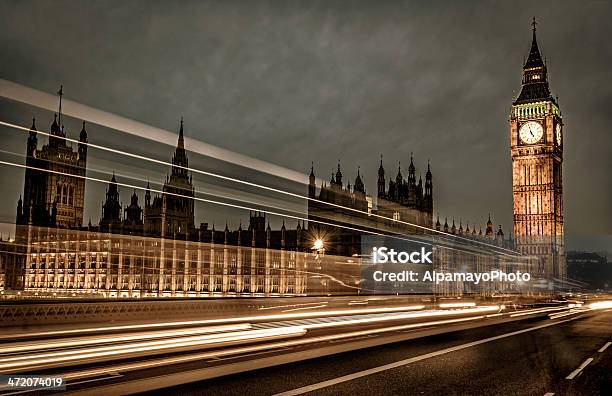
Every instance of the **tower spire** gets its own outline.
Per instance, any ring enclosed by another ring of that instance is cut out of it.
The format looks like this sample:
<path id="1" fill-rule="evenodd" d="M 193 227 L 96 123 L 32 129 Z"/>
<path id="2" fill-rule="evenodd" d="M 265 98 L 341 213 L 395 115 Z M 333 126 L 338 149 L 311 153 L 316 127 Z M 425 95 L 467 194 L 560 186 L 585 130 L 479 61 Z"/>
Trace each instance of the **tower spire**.
<path id="1" fill-rule="evenodd" d="M 543 67 L 545 66 L 540 53 L 537 42 L 536 31 L 536 27 L 537 23 L 534 16 L 532 22 L 532 42 L 530 52 L 526 62 L 525 63 L 523 69 L 529 69 L 539 67 Z"/>
<path id="2" fill-rule="evenodd" d="M 59 101 L 58 120 L 58 125 L 60 126 L 62 125 L 61 121 L 62 111 L 62 103 L 63 89 L 63 85 L 60 85 L 60 88 L 58 92 L 57 93 L 59 96 Z"/>
<path id="3" fill-rule="evenodd" d="M 184 141 L 183 122 L 183 116 L 181 116 L 180 122 L 180 126 L 178 143 L 178 147 L 182 149 L 184 148 Z"/>

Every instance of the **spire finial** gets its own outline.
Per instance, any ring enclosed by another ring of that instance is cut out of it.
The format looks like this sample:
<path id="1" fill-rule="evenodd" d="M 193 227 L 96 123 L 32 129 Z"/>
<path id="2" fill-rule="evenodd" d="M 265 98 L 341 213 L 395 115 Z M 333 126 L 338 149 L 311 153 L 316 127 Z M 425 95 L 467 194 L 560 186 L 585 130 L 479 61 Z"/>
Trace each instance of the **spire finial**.
<path id="1" fill-rule="evenodd" d="M 536 30 L 536 26 L 537 24 L 535 16 L 534 16 L 532 20 L 532 24 L 531 22 L 533 32 L 535 35 Z"/>
<path id="2" fill-rule="evenodd" d="M 58 124 L 61 125 L 61 117 L 62 103 L 63 89 L 63 85 L 60 85 L 60 88 L 57 94 L 59 95 L 59 111 Z"/>
<path id="3" fill-rule="evenodd" d="M 180 126 L 178 142 L 178 146 L 177 148 L 183 149 L 184 147 L 184 142 L 183 123 L 183 117 L 181 116 L 180 122 Z"/>

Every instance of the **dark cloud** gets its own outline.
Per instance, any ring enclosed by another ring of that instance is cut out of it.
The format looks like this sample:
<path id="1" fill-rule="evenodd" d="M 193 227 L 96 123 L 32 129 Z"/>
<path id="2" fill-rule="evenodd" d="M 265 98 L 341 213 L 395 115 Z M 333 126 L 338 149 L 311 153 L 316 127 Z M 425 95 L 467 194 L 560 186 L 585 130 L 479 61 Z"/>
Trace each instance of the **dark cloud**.
<path id="1" fill-rule="evenodd" d="M 3 1 L 0 5 L 0 67 L 1 77 L 53 93 L 60 81 L 71 99 L 173 131 L 181 114 L 186 118 L 187 134 L 207 142 L 305 172 L 313 159 L 318 174 L 325 179 L 340 158 L 346 175 L 353 179 L 360 165 L 370 192 L 375 191 L 378 157 L 383 152 L 387 170 L 394 175 L 399 161 L 406 166 L 413 151 L 419 172 L 431 158 L 434 181 L 436 212 L 470 222 L 484 223 L 488 212 L 508 231 L 512 221 L 511 180 L 507 120 L 513 92 L 519 90 L 522 61 L 530 46 L 530 18 L 537 16 L 540 47 L 548 62 L 552 91 L 559 95 L 565 122 L 564 195 L 567 234 L 612 235 L 611 121 L 612 91 L 611 3 L 601 2 L 476 3 L 346 2 L 157 2 Z M 2 219 L 11 219 L 20 187 L 2 195 Z M 2 182 L 7 183 L 13 170 L 2 168 Z M 28 120 L 33 109 L 14 118 Z M 95 221 L 99 208 L 89 208 Z M 4 112 L 11 106 L 4 101 L 0 105 Z"/>

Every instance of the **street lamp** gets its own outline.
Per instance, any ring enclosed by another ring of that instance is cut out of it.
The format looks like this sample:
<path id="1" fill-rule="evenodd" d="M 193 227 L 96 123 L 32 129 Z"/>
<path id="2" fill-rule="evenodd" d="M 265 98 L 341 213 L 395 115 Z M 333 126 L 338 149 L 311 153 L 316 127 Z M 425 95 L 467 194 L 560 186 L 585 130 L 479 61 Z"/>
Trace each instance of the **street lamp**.
<path id="1" fill-rule="evenodd" d="M 322 263 L 322 257 L 325 252 L 324 242 L 321 238 L 317 238 L 314 242 L 312 247 L 313 253 L 315 257 L 315 271 L 320 277 L 321 273 L 322 267 L 321 261 Z M 327 279 L 323 276 L 321 276 L 321 280 L 322 292 L 328 292 L 328 284 Z"/>

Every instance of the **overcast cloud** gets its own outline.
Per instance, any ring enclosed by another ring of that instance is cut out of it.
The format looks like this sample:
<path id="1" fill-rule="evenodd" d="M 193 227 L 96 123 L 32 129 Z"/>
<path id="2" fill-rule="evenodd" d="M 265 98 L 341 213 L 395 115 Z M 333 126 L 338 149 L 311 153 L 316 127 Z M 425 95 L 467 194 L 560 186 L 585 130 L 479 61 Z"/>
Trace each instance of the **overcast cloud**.
<path id="1" fill-rule="evenodd" d="M 413 151 L 418 172 L 424 171 L 429 158 L 434 176 L 435 213 L 473 223 L 484 224 L 488 213 L 510 233 L 512 218 L 511 174 L 507 120 L 513 93 L 520 89 L 521 67 L 531 42 L 530 20 L 537 16 L 539 46 L 548 63 L 551 88 L 558 95 L 565 122 L 564 180 L 566 235 L 612 235 L 612 111 L 612 45 L 612 5 L 607 2 L 506 2 L 431 2 L 235 1 L 211 2 L 97 1 L 2 1 L 0 5 L 0 77 L 53 93 L 61 82 L 69 99 L 173 131 L 183 114 L 188 136 L 306 173 L 314 159 L 317 175 L 326 179 L 339 160 L 352 183 L 359 165 L 370 193 L 376 192 L 376 172 L 381 152 L 390 178 L 395 176 L 399 160 L 405 172 Z M 2 221 L 14 221 L 15 203 L 22 189 L 22 174 L 3 166 L 0 171 Z M 45 127 L 51 122 L 50 114 L 0 101 L 1 117 L 25 124 L 36 115 Z M 8 130 L 1 130 L 7 146 L 22 153 L 26 138 L 8 139 Z M 100 207 L 88 207 L 88 213 L 97 223 Z M 103 200 L 101 189 L 95 201 Z M 96 140 L 94 128 L 89 137 Z"/>

